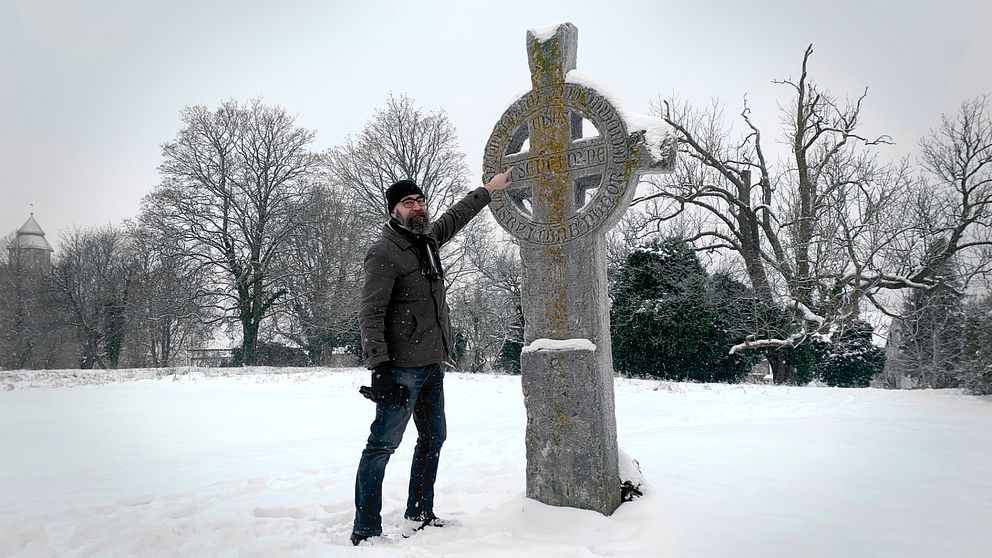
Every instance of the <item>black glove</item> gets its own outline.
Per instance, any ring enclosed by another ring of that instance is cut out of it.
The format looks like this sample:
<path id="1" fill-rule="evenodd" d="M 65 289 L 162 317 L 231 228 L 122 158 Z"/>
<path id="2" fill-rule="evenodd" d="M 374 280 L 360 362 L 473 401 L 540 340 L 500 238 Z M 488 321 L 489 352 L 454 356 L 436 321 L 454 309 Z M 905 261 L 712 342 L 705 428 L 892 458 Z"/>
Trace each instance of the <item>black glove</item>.
<path id="1" fill-rule="evenodd" d="M 358 389 L 362 395 L 374 402 L 378 404 L 392 405 L 393 404 L 405 406 L 409 399 L 409 390 L 405 385 L 397 384 L 394 380 L 391 366 L 387 363 L 383 363 L 373 369 L 371 387 L 366 386 L 362 386 Z"/>

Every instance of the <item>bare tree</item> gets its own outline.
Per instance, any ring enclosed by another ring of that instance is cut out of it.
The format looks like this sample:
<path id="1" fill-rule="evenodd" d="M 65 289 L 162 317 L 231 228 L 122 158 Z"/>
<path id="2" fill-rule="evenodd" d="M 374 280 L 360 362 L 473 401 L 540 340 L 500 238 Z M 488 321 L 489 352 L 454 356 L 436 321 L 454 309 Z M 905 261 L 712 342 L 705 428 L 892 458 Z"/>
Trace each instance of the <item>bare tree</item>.
<path id="1" fill-rule="evenodd" d="M 940 125 L 920 142 L 921 155 L 920 161 L 925 173 L 912 204 L 914 219 L 897 255 L 911 254 L 910 261 L 921 262 L 920 266 L 902 271 L 911 283 L 926 283 L 952 260 L 963 290 L 976 278 L 986 278 L 992 269 L 992 116 L 987 95 L 964 101 L 955 115 L 941 117 Z"/>
<path id="2" fill-rule="evenodd" d="M 284 255 L 282 267 L 286 270 L 287 300 L 275 323 L 277 332 L 304 348 L 313 364 L 321 364 L 333 349 L 346 348 L 360 355 L 360 337 L 357 318 L 363 270 L 362 263 L 366 245 L 363 233 L 365 222 L 360 211 L 356 210 L 349 197 L 340 188 L 324 187 L 315 190 L 298 211 L 307 215 L 302 224 L 289 238 Z"/>
<path id="3" fill-rule="evenodd" d="M 200 343 L 206 335 L 206 324 L 212 316 L 204 305 L 203 289 L 209 275 L 191 259 L 183 257 L 175 240 L 149 226 L 140 219 L 128 226 L 132 243 L 134 270 L 134 286 L 128 311 L 130 354 L 135 365 L 162 367 L 174 366 L 182 350 Z"/>
<path id="4" fill-rule="evenodd" d="M 427 113 L 415 106 L 414 100 L 404 95 L 397 97 L 390 93 L 384 109 L 378 109 L 357 136 L 349 136 L 342 145 L 331 150 L 329 154 L 329 167 L 335 183 L 354 194 L 356 206 L 361 207 L 368 220 L 378 224 L 385 214 L 384 193 L 387 187 L 400 179 L 413 179 L 420 186 L 431 205 L 432 211 L 449 206 L 467 185 L 467 168 L 458 146 L 457 132 L 443 110 Z"/>
<path id="5" fill-rule="evenodd" d="M 349 197 L 350 208 L 358 213 L 362 233 L 361 252 L 376 239 L 386 216 L 384 193 L 391 184 L 402 179 L 414 179 L 429 201 L 431 214 L 436 217 L 456 201 L 469 187 L 468 171 L 463 153 L 459 150 L 456 130 L 443 110 L 427 113 L 417 107 L 412 99 L 403 94 L 398 97 L 390 94 L 383 109 L 378 109 L 358 135 L 348 137 L 342 145 L 329 151 L 328 168 L 334 184 Z M 474 274 L 468 260 L 470 254 L 466 247 L 475 230 L 482 226 L 482 219 L 474 219 L 466 228 L 442 249 L 441 253 L 449 299 L 453 304 L 453 322 L 461 323 L 461 313 L 472 309 L 465 302 L 478 295 L 469 293 L 477 288 L 472 283 Z"/>
<path id="6" fill-rule="evenodd" d="M 474 226 L 463 232 L 463 257 L 461 275 L 449 295 L 452 305 L 453 326 L 460 341 L 461 364 L 473 372 L 480 372 L 492 365 L 508 344 L 522 345 L 523 336 L 520 300 L 521 268 L 518 249 L 511 243 L 494 242 L 494 224 L 480 217 Z"/>
<path id="7" fill-rule="evenodd" d="M 644 225 L 656 228 L 674 219 L 696 225 L 689 239 L 700 249 L 737 256 L 757 296 L 764 304 L 784 306 L 790 314 L 757 324 L 754 332 L 731 350 L 750 348 L 766 350 L 777 382 L 796 380 L 777 349 L 794 346 L 816 333 L 826 333 L 855 319 L 866 302 L 892 313 L 879 293 L 885 290 L 935 286 L 940 281 L 935 272 L 947 256 L 979 245 L 952 240 L 942 257 L 925 259 L 926 248 L 913 246 L 912 230 L 921 226 L 912 218 L 924 212 L 908 210 L 914 202 L 936 203 L 919 181 L 912 178 L 907 161 L 887 165 L 879 161 L 877 147 L 891 142 L 889 136 L 867 137 L 858 132 L 866 90 L 854 99 L 842 102 L 808 77 L 812 45 L 805 52 L 799 79 L 775 81 L 790 90 L 792 100 L 783 110 L 783 138 L 790 155 L 781 163 L 772 163 L 762 130 L 753 122 L 747 103 L 740 115 L 746 131 L 737 142 L 717 103 L 701 111 L 677 100 L 661 102 L 654 108 L 679 133 L 682 155 L 677 172 L 657 184 L 655 192 L 636 200 L 635 204 L 657 203 Z M 969 213 L 988 202 L 986 191 L 982 202 L 967 194 L 983 186 L 961 187 L 943 202 L 943 229 L 958 232 L 961 239 L 988 227 Z M 947 160 L 946 152 L 936 158 Z"/>
<path id="8" fill-rule="evenodd" d="M 967 376 L 962 368 L 974 368 L 967 362 L 974 349 L 965 350 L 966 339 L 965 293 L 982 289 L 982 280 L 987 280 L 992 262 L 992 129 L 987 96 L 964 101 L 954 117 L 942 116 L 940 125 L 920 142 L 923 173 L 906 212 L 906 225 L 899 243 L 893 247 L 893 255 L 901 262 L 919 262 L 915 267 L 903 264 L 898 273 L 921 285 L 906 294 L 901 318 L 898 322 L 901 335 L 897 336 L 896 369 L 903 375 L 914 378 L 920 387 L 955 387 Z"/>
<path id="9" fill-rule="evenodd" d="M 183 125 L 175 139 L 163 145 L 162 182 L 144 200 L 145 213 L 158 230 L 177 240 L 183 256 L 193 259 L 211 273 L 214 289 L 205 294 L 215 298 L 217 309 L 227 316 L 233 316 L 241 323 L 243 364 L 254 364 L 260 326 L 287 292 L 274 263 L 303 218 L 296 210 L 308 196 L 319 176 L 320 158 L 308 149 L 315 132 L 295 126 L 295 118 L 279 107 L 267 107 L 258 99 L 243 105 L 228 100 L 213 112 L 202 106 L 189 107 L 181 113 Z"/>
<path id="10" fill-rule="evenodd" d="M 134 263 L 129 257 L 133 253 L 129 246 L 129 239 L 122 228 L 110 225 L 101 227 L 78 229 L 63 235 L 50 278 L 52 286 L 62 303 L 65 323 L 75 329 L 82 351 L 80 362 L 81 368 L 116 368 L 120 360 L 126 335 L 128 305 L 133 294 Z"/>

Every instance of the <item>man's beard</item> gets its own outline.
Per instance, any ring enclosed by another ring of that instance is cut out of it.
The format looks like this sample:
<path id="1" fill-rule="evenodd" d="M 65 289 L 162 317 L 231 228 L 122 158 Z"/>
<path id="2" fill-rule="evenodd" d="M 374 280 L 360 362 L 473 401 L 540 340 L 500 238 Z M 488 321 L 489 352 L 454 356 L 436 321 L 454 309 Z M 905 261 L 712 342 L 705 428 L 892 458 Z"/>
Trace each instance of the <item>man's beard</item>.
<path id="1" fill-rule="evenodd" d="M 424 209 L 420 212 L 411 213 L 406 220 L 401 221 L 402 224 L 409 229 L 418 234 L 422 234 L 426 233 L 430 220 L 430 216 L 427 209 Z"/>

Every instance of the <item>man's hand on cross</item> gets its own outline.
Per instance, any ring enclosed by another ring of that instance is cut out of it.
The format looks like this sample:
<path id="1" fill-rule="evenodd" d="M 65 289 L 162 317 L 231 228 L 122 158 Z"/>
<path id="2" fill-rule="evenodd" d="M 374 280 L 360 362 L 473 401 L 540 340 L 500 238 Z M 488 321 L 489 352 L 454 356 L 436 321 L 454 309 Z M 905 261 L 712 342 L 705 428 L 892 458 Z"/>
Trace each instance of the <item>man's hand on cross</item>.
<path id="1" fill-rule="evenodd" d="M 502 190 L 508 187 L 512 182 L 511 172 L 513 168 L 510 168 L 503 172 L 494 176 L 484 187 L 490 194 L 498 190 Z"/>

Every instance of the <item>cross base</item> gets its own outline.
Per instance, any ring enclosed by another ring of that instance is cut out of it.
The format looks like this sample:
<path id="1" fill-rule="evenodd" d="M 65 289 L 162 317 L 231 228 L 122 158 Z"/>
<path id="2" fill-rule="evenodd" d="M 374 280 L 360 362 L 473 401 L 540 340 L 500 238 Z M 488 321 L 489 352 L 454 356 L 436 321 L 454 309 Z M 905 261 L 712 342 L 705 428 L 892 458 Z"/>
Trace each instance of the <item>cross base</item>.
<path id="1" fill-rule="evenodd" d="M 592 510 L 610 516 L 621 503 L 621 496 L 616 437 L 613 378 L 609 366 L 604 366 L 601 349 L 591 350 L 541 350 L 525 352 L 521 355 L 522 384 L 527 412 L 526 445 L 527 467 L 527 496 L 546 504 Z"/>

